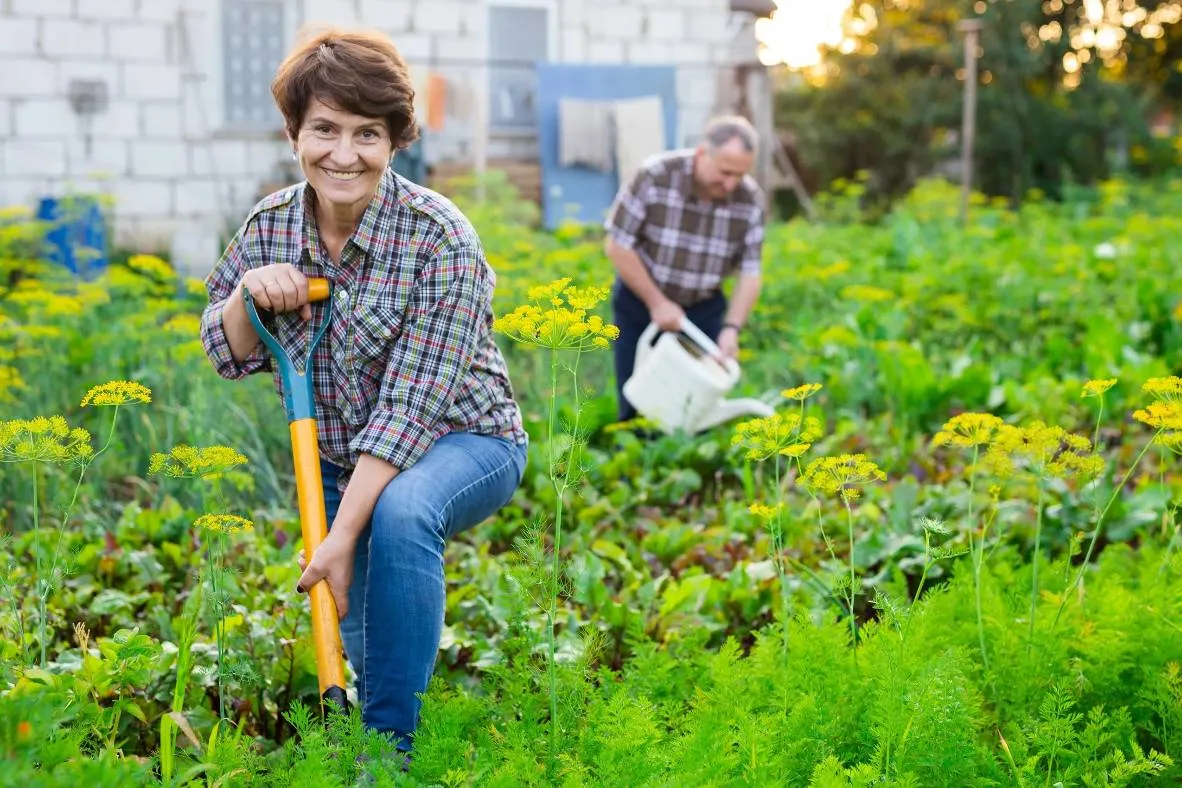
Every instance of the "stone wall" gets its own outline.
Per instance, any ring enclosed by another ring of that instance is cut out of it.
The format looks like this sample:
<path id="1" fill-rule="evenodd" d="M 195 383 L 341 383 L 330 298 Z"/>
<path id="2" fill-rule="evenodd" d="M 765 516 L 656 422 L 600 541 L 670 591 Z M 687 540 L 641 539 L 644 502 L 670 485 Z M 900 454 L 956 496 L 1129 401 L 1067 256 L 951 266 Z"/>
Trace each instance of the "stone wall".
<path id="1" fill-rule="evenodd" d="M 145 250 L 168 251 L 187 269 L 207 267 L 251 204 L 263 193 L 299 177 L 278 124 L 246 130 L 227 121 L 221 6 L 232 0 L 0 0 L 0 204 L 33 204 L 41 196 L 100 191 L 115 198 L 116 243 Z M 679 142 L 690 143 L 715 105 L 719 72 L 727 63 L 754 59 L 754 34 L 734 26 L 728 0 L 503 0 L 512 3 L 548 6 L 554 18 L 552 57 L 559 62 L 675 64 L 679 67 Z M 283 0 L 283 21 L 280 44 L 285 51 L 303 22 L 374 26 L 390 34 L 419 76 L 429 68 L 447 79 L 449 99 L 445 128 L 426 137 L 428 161 L 446 164 L 473 160 L 486 97 L 488 44 L 485 0 Z M 536 158 L 536 139 L 527 134 L 490 136 L 485 153 L 489 159 Z M 99 84 L 107 92 L 100 113 L 80 116 L 68 96 L 80 79 Z M 262 64 L 250 82 L 257 96 L 274 65 Z"/>

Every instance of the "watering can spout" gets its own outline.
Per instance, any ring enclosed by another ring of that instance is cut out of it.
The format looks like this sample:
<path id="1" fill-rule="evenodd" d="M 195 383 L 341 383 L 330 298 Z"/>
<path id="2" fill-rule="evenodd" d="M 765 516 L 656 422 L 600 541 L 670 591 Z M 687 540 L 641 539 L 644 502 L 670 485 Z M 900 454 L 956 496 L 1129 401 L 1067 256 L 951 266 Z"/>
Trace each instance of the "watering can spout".
<path id="1" fill-rule="evenodd" d="M 702 418 L 697 425 L 699 430 L 706 430 L 744 416 L 749 416 L 763 418 L 771 417 L 775 412 L 773 408 L 760 400 L 753 398 L 743 398 L 739 399 L 727 400 L 720 401 L 713 411 Z"/>

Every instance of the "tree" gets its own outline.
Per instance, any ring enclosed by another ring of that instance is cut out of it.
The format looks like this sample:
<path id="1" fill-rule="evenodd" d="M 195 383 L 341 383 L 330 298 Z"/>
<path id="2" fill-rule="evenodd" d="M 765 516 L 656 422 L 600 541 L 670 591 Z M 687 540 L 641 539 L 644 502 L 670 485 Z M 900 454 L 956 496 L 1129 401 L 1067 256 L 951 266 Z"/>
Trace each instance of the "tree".
<path id="1" fill-rule="evenodd" d="M 798 141 L 798 155 L 813 178 L 825 183 L 869 171 L 869 199 L 887 200 L 908 190 L 920 176 L 938 172 L 955 175 L 963 90 L 963 42 L 955 32 L 957 21 L 976 15 L 985 22 L 980 42 L 978 123 L 974 185 L 989 195 L 1004 195 L 1016 202 L 1035 187 L 1054 198 L 1071 182 L 1090 183 L 1111 174 L 1113 153 L 1146 136 L 1152 100 L 1168 99 L 1175 88 L 1161 89 L 1166 71 L 1177 75 L 1168 54 L 1182 39 L 1182 3 L 1162 2 L 1141 8 L 1126 0 L 870 0 L 858 4 L 845 16 L 846 40 L 827 51 L 821 67 L 782 89 L 777 97 L 778 123 Z"/>

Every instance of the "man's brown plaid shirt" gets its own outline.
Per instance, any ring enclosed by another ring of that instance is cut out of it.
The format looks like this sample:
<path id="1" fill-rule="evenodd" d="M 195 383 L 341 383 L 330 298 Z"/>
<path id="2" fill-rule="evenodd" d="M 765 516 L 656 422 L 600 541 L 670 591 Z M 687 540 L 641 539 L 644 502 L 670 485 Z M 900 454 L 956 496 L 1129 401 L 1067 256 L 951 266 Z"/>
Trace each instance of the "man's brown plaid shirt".
<path id="1" fill-rule="evenodd" d="M 692 149 L 663 153 L 649 158 L 620 192 L 605 224 L 606 231 L 616 244 L 636 252 L 659 288 L 667 297 L 684 307 L 693 306 L 718 292 L 724 278 L 737 271 L 743 274 L 758 274 L 761 270 L 762 243 L 764 238 L 764 213 L 761 189 L 752 177 L 746 176 L 728 199 L 712 202 L 699 199 L 694 192 Z"/>

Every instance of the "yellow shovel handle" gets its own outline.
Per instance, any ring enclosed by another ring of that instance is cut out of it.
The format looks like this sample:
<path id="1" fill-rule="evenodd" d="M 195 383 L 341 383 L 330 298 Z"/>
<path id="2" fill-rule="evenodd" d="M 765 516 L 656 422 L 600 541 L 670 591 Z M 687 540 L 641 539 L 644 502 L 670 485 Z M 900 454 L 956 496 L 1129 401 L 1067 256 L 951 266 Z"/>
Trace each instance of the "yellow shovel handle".
<path id="1" fill-rule="evenodd" d="M 321 301 L 327 298 L 329 294 L 329 281 L 325 278 L 315 278 L 311 277 L 307 279 L 308 291 L 308 297 L 310 302 L 314 302 Z"/>
<path id="2" fill-rule="evenodd" d="M 289 423 L 293 450 L 294 466 L 305 556 L 309 562 L 327 535 L 328 528 L 317 442 L 316 419 L 301 419 Z M 311 605 L 313 636 L 319 674 L 319 686 L 322 698 L 327 698 L 333 689 L 344 690 L 343 652 L 340 640 L 338 611 L 327 583 L 320 580 L 308 590 Z"/>

